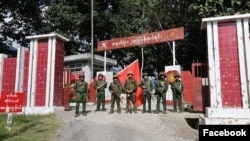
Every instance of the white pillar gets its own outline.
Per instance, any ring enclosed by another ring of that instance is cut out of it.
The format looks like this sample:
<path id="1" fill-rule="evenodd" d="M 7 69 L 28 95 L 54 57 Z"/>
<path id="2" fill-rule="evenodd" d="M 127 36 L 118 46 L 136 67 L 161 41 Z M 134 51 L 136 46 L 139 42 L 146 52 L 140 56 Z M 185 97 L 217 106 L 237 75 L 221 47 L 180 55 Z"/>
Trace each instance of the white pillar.
<path id="1" fill-rule="evenodd" d="M 175 41 L 173 41 L 173 66 L 175 66 L 175 62 L 176 60 L 175 57 L 176 59 L 175 54 Z"/>
<path id="2" fill-rule="evenodd" d="M 27 100 L 27 107 L 34 107 L 35 99 L 36 80 L 36 76 L 37 60 L 37 55 L 38 41 L 36 38 L 35 40 L 31 40 L 30 43 L 30 48 L 29 65 L 28 82 Z"/>
<path id="3" fill-rule="evenodd" d="M 54 84 L 55 80 L 54 82 L 55 74 L 55 67 L 56 61 L 55 63 L 56 59 L 56 38 L 55 36 L 50 38 L 49 37 L 49 42 L 51 39 L 52 45 L 50 51 L 52 52 L 51 55 L 51 57 L 47 59 L 50 60 L 51 60 L 49 64 L 47 65 L 50 65 L 51 71 L 50 79 L 47 79 L 47 81 L 50 81 L 50 85 L 52 86 L 50 86 L 49 101 L 49 107 L 53 108 L 51 107 L 53 107 L 54 96 L 54 92 L 55 88 L 54 86 L 55 82 Z"/>
<path id="4" fill-rule="evenodd" d="M 17 50 L 17 60 L 16 71 L 15 86 L 15 92 L 23 92 L 23 84 L 24 68 L 24 55 L 25 49 L 23 47 L 19 47 Z"/>
<path id="5" fill-rule="evenodd" d="M 250 46 L 249 31 L 249 20 L 248 18 L 244 18 L 243 21 L 243 27 L 244 31 L 243 29 L 244 35 L 244 45 L 245 45 L 244 47 L 245 51 L 246 63 L 245 62 L 246 66 L 246 81 L 247 89 L 246 93 L 243 94 L 245 95 L 243 99 L 245 100 L 243 102 L 247 100 L 249 102 L 247 102 L 248 104 L 243 106 L 246 107 L 244 108 L 250 107 L 250 58 L 249 54 L 250 50 Z"/>
<path id="6" fill-rule="evenodd" d="M 4 64 L 3 63 L 4 59 L 8 57 L 8 56 L 4 54 L 0 54 L 0 94 L 2 90 L 2 82 L 3 70 L 3 66 Z M 1 94 L 0 96 L 1 98 Z"/>
<path id="7" fill-rule="evenodd" d="M 106 73 L 106 51 L 104 51 L 104 70 Z"/>

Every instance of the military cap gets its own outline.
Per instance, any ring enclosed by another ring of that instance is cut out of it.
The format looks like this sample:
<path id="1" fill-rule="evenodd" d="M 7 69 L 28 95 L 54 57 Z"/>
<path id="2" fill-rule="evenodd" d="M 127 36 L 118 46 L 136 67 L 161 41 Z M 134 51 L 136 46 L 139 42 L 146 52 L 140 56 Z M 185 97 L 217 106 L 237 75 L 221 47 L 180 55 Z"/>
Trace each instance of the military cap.
<path id="1" fill-rule="evenodd" d="M 84 74 L 80 74 L 79 77 L 80 78 L 81 77 L 85 77 Z"/>
<path id="2" fill-rule="evenodd" d="M 180 78 L 180 74 L 179 73 L 175 73 L 174 76 L 175 78 L 178 77 Z"/>
<path id="3" fill-rule="evenodd" d="M 129 75 L 133 75 L 132 71 L 130 71 L 126 74 Z"/>
<path id="4" fill-rule="evenodd" d="M 102 72 L 101 74 L 100 72 L 98 75 L 99 78 L 99 76 L 103 76 Z"/>
<path id="5" fill-rule="evenodd" d="M 119 78 L 118 75 L 115 75 L 114 74 L 113 79 L 117 78 L 118 79 Z"/>
<path id="6" fill-rule="evenodd" d="M 164 72 L 160 72 L 159 75 L 160 76 L 162 76 L 166 77 L 166 74 Z"/>
<path id="7" fill-rule="evenodd" d="M 144 74 L 141 76 L 145 77 L 143 76 L 148 76 L 148 73 L 142 73 Z"/>

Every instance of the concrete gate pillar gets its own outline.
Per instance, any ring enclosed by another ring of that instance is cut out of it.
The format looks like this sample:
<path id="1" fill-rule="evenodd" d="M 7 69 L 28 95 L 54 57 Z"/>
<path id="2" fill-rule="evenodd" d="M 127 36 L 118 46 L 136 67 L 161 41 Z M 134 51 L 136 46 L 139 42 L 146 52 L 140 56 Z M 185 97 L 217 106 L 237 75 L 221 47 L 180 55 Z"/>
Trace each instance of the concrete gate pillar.
<path id="1" fill-rule="evenodd" d="M 206 114 L 201 119 L 201 124 L 250 124 L 250 111 L 249 107 L 250 91 L 250 56 L 248 55 L 250 51 L 249 24 L 250 14 L 244 14 L 240 15 L 234 15 L 230 16 L 218 17 L 206 18 L 202 19 L 202 29 L 206 28 L 207 32 L 208 58 L 209 83 L 210 99 L 210 107 L 206 107 Z"/>
<path id="2" fill-rule="evenodd" d="M 7 58 L 9 57 L 5 54 L 0 54 L 0 92 L 1 94 L 2 88 L 2 84 L 4 83 L 2 83 L 3 69 L 4 64 L 3 63 L 5 58 Z M 0 95 L 0 96 L 1 96 L 2 95 Z"/>
<path id="3" fill-rule="evenodd" d="M 27 105 L 24 109 L 24 114 L 45 114 L 54 112 L 55 109 L 59 109 L 64 110 L 63 103 L 63 79 L 64 57 L 64 42 L 68 42 L 68 39 L 56 33 L 41 35 L 29 36 L 25 38 L 30 40 L 30 49 L 28 81 L 27 101 Z"/>

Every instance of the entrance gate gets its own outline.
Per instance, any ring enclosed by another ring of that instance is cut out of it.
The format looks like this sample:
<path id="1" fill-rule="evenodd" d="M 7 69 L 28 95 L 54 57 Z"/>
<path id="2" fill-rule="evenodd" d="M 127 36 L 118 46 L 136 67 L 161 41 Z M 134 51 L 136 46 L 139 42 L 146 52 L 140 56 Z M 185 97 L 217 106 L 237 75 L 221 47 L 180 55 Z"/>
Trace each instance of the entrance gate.
<path id="1" fill-rule="evenodd" d="M 197 62 L 192 63 L 192 67 L 193 85 L 193 100 L 192 102 L 193 106 L 193 110 L 196 111 L 205 112 L 205 107 L 208 107 L 209 105 L 209 101 L 210 101 L 209 97 L 209 93 L 208 76 L 208 68 L 207 63 L 202 63 L 204 62 L 195 61 Z"/>

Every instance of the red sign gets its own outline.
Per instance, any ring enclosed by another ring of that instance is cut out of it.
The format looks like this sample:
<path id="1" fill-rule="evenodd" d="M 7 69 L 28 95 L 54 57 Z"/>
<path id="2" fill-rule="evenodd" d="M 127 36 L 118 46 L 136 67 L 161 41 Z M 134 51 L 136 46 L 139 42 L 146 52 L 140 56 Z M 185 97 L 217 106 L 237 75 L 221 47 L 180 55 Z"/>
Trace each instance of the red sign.
<path id="1" fill-rule="evenodd" d="M 23 102 L 23 93 L 11 93 L 3 92 L 2 94 L 1 92 L 0 103 L 0 112 L 22 112 Z"/>
<path id="2" fill-rule="evenodd" d="M 121 38 L 112 39 L 112 40 L 99 41 L 98 44 L 97 50 L 100 51 L 116 49 L 124 48 L 129 47 L 145 45 L 150 44 L 159 43 L 167 41 L 171 41 L 175 40 L 184 39 L 184 28 L 182 27 L 178 27 L 180 28 L 169 29 L 171 30 L 165 30 L 157 32 L 150 33 L 138 35 L 139 36 L 133 36 Z"/>

